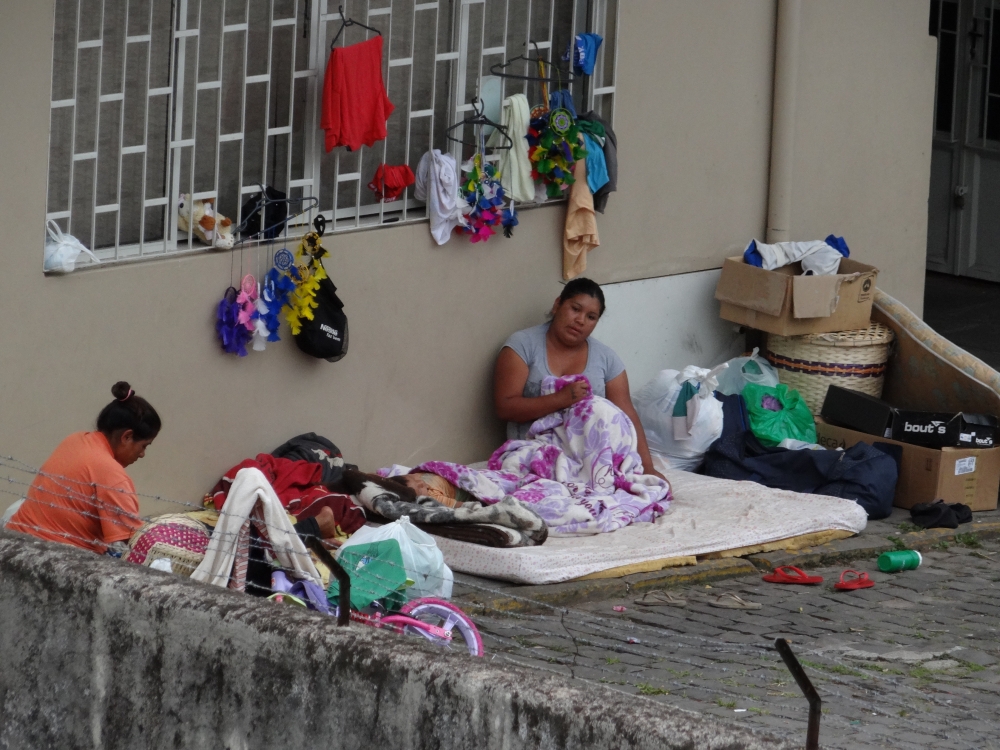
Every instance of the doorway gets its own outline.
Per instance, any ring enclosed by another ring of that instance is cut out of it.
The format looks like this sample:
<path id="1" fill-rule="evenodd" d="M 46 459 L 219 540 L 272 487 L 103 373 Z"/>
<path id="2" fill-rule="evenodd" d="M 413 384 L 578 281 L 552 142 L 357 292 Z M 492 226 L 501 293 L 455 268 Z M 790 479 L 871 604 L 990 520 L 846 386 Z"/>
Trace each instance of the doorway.
<path id="1" fill-rule="evenodd" d="M 1000 0 L 930 0 L 929 34 L 938 38 L 938 53 L 928 218 L 927 265 L 929 270 L 1000 282 L 1000 110 L 1000 27 Z"/>

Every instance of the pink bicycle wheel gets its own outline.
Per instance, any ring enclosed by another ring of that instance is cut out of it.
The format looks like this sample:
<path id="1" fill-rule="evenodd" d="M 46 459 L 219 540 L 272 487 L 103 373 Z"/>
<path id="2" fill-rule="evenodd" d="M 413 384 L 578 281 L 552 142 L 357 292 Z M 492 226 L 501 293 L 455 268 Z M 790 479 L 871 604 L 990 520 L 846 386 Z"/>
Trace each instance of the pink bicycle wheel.
<path id="1" fill-rule="evenodd" d="M 441 628 L 451 633 L 454 641 L 455 630 L 462 637 L 470 654 L 474 656 L 483 656 L 485 652 L 482 640 L 477 628 L 470 618 L 459 608 L 447 601 L 435 598 L 419 598 L 409 602 L 400 609 L 401 614 Z M 405 629 L 407 633 L 416 632 L 411 626 Z"/>

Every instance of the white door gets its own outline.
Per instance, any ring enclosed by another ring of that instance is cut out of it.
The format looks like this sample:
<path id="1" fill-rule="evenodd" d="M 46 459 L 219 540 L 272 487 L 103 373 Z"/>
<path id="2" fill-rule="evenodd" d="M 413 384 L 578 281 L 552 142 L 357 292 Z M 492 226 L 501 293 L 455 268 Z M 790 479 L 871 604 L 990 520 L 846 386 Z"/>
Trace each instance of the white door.
<path id="1" fill-rule="evenodd" d="M 929 32 L 939 39 L 934 131 L 929 202 L 927 268 L 934 270 L 1000 282 L 1000 111 L 1000 0 L 931 0 Z"/>

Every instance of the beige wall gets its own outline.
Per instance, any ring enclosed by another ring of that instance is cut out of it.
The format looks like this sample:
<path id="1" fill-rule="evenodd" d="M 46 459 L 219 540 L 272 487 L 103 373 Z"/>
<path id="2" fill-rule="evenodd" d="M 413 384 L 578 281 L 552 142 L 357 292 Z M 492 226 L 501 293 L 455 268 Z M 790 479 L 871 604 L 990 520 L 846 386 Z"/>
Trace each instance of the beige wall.
<path id="1" fill-rule="evenodd" d="M 927 34 L 928 3 L 910 0 L 804 0 L 802 10 L 793 167 L 791 227 L 794 238 L 824 237 L 833 230 L 847 239 L 855 258 L 880 267 L 878 286 L 910 307 L 917 314 L 922 315 L 936 50 L 936 39 Z"/>
<path id="2" fill-rule="evenodd" d="M 425 223 L 330 237 L 328 269 L 342 293 L 351 322 L 351 354 L 337 365 L 309 360 L 287 341 L 242 360 L 220 353 L 212 327 L 215 303 L 229 282 L 229 256 L 208 254 L 46 278 L 40 273 L 46 173 L 52 2 L 18 3 L 0 0 L 0 32 L 0 169 L 3 270 L 0 289 L 7 320 L 0 330 L 0 452 L 39 464 L 66 433 L 91 426 L 115 379 L 127 379 L 160 410 L 165 427 L 146 458 L 131 470 L 140 491 L 193 502 L 233 463 L 310 429 L 327 435 L 363 468 L 435 458 L 467 462 L 487 456 L 503 433 L 489 411 L 489 379 L 494 353 L 510 331 L 539 321 L 559 290 L 561 206 L 525 211 L 513 241 L 495 239 L 484 246 L 454 240 L 442 249 L 431 244 Z M 604 245 L 592 255 L 592 273 L 602 281 L 633 279 L 717 267 L 724 256 L 763 232 L 766 207 L 775 6 L 771 0 L 623 0 L 616 118 L 620 167 L 619 190 L 599 224 Z M 912 306 L 921 293 L 933 64 L 927 69 L 924 3 L 857 0 L 843 5 L 810 3 L 803 30 L 823 54 L 805 63 L 798 81 L 807 92 L 796 140 L 798 193 L 792 215 L 803 232 L 837 230 L 847 235 L 860 258 L 873 257 L 883 270 L 883 286 Z M 824 40 L 823 24 L 863 37 L 865 49 L 855 55 Z M 855 135 L 848 138 L 834 125 L 813 122 L 834 111 Z M 845 83 L 838 70 L 858 77 L 862 59 L 884 68 Z M 879 175 L 869 175 L 872 153 L 886 154 Z M 836 179 L 808 179 L 821 171 Z"/>

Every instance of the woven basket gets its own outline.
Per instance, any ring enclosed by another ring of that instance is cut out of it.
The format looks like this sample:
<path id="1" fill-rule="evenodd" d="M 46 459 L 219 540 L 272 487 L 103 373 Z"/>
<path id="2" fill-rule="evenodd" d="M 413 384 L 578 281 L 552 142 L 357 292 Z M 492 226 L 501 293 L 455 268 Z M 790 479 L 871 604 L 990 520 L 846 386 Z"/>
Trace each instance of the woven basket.
<path id="1" fill-rule="evenodd" d="M 814 415 L 818 415 L 831 385 L 857 391 L 876 397 L 881 397 L 891 344 L 896 336 L 887 326 L 872 322 L 867 329 L 784 337 L 775 335 L 768 335 L 766 358 L 778 372 L 779 381 L 798 391 Z"/>

